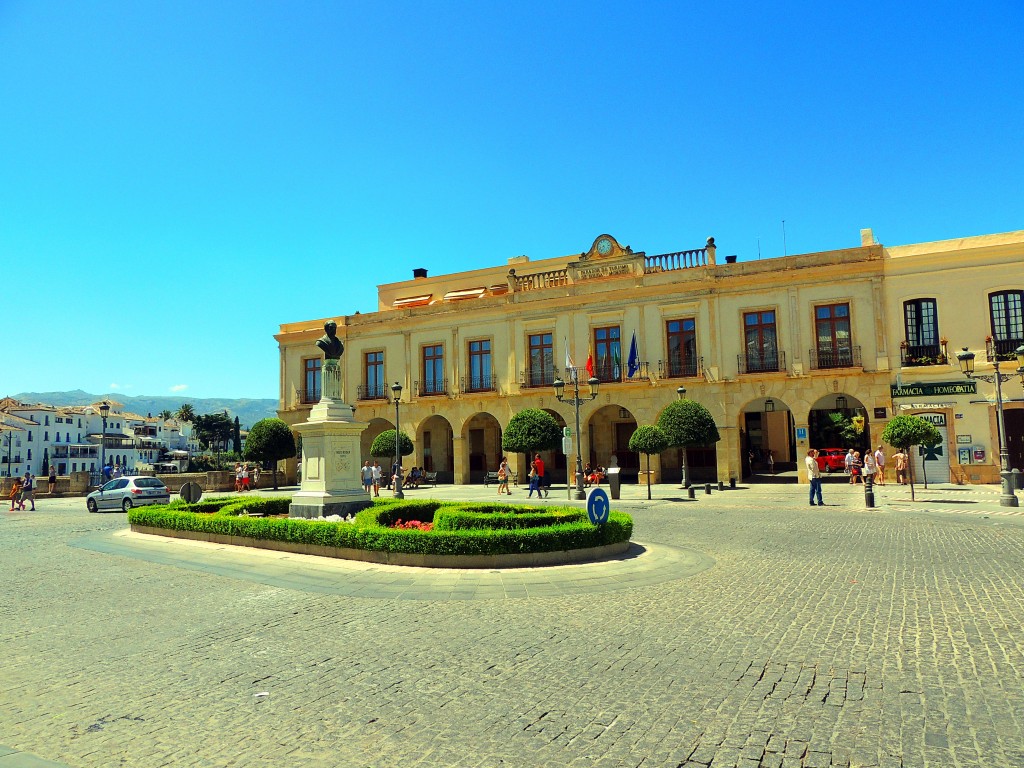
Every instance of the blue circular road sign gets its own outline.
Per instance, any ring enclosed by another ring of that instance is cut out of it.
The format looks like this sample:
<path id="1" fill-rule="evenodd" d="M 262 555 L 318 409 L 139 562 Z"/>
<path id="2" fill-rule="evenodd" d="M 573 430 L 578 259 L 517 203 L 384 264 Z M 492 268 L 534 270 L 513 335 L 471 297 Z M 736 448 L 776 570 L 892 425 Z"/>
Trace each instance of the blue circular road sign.
<path id="1" fill-rule="evenodd" d="M 587 499 L 587 511 L 589 519 L 593 524 L 598 525 L 606 523 L 609 519 L 610 507 L 609 499 L 607 493 L 599 487 L 595 487 L 589 493 Z"/>

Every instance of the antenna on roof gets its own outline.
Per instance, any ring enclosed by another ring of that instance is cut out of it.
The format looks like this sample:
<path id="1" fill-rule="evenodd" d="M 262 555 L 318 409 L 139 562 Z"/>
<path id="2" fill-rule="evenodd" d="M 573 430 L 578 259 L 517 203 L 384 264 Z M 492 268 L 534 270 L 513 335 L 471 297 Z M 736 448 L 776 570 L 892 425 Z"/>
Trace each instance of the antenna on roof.
<path id="1" fill-rule="evenodd" d="M 758 235 L 757 242 L 758 256 L 758 260 L 760 260 L 761 256 L 760 242 L 760 238 Z"/>
<path id="2" fill-rule="evenodd" d="M 788 251 L 786 243 L 786 238 L 785 221 L 783 218 L 782 223 L 782 228 L 784 243 L 784 256 L 788 256 Z"/>

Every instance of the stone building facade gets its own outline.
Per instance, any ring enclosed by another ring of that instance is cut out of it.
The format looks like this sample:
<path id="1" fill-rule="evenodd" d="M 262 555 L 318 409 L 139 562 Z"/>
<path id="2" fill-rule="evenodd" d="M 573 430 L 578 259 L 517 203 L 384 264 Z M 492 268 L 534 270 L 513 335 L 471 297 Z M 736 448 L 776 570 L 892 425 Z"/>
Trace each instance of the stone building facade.
<path id="1" fill-rule="evenodd" d="M 549 410 L 562 425 L 574 425 L 574 411 L 556 400 L 552 384 L 556 376 L 570 382 L 572 366 L 581 372 L 589 356 L 600 384 L 599 397 L 581 407 L 581 454 L 594 465 L 608 465 L 614 455 L 628 483 L 646 464 L 627 447 L 636 425 L 654 423 L 667 404 L 681 395 L 704 404 L 714 416 L 722 438 L 717 445 L 689 451 L 690 472 L 695 481 L 742 479 L 795 468 L 808 447 L 828 447 L 831 414 L 840 414 L 857 428 L 859 447 L 875 445 L 893 412 L 940 413 L 948 425 L 946 455 L 961 459 L 959 423 L 971 430 L 971 463 L 951 462 L 936 479 L 991 482 L 998 453 L 993 409 L 985 396 L 906 396 L 897 384 L 964 382 L 932 320 L 937 306 L 944 334 L 957 329 L 956 343 L 979 351 L 979 372 L 986 367 L 986 340 L 998 323 L 999 349 L 1010 348 L 1017 333 L 1024 276 L 1024 232 L 886 249 L 865 229 L 858 247 L 744 262 L 718 256 L 713 237 L 701 248 L 651 256 L 619 244 L 613 236 L 602 233 L 580 254 L 535 261 L 522 256 L 490 268 L 434 277 L 418 269 L 413 280 L 379 286 L 377 312 L 336 317 L 343 342 L 342 385 L 345 400 L 355 406 L 357 419 L 369 425 L 363 439 L 364 460 L 375 435 L 394 426 L 393 382 L 401 383 L 400 428 L 411 436 L 417 449 L 406 463 L 437 472 L 441 482 L 474 483 L 500 463 L 502 431 L 515 413 L 528 406 Z M 276 336 L 280 351 L 280 417 L 290 424 L 301 423 L 319 397 L 321 360 L 314 342 L 323 332 L 324 319 L 285 323 Z M 651 463 L 655 482 L 679 479 L 680 451 L 671 448 Z M 558 450 L 544 456 L 557 481 L 565 477 L 566 459 Z M 1006 386 L 1009 410 L 1020 410 L 1020 383 Z M 638 371 L 629 377 L 633 334 L 636 338 Z M 523 457 L 509 456 L 515 468 Z"/>

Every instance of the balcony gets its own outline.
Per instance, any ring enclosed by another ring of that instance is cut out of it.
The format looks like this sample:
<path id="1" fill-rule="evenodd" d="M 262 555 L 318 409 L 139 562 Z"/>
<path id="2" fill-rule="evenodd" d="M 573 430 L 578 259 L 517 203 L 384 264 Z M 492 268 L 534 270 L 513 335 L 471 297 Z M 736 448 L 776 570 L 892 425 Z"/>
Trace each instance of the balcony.
<path id="1" fill-rule="evenodd" d="M 439 396 L 448 394 L 448 388 L 447 379 L 429 379 L 421 382 L 419 381 L 414 382 L 414 389 L 417 395 L 421 397 L 428 396 Z"/>
<path id="2" fill-rule="evenodd" d="M 619 382 L 624 380 L 625 370 L 621 363 L 616 363 L 612 361 L 600 361 L 594 365 L 594 377 L 601 382 Z"/>
<path id="3" fill-rule="evenodd" d="M 988 362 L 1003 361 L 1012 361 L 1016 360 L 1016 350 L 1019 346 L 1024 345 L 1024 338 L 1000 339 L 993 339 L 990 337 L 986 339 L 986 349 Z"/>
<path id="4" fill-rule="evenodd" d="M 375 383 L 373 384 L 362 384 L 357 386 L 357 400 L 362 401 L 388 399 L 390 395 L 390 389 L 382 383 Z"/>
<path id="5" fill-rule="evenodd" d="M 738 355 L 738 373 L 743 374 L 748 374 L 778 372 L 786 370 L 785 351 L 767 351 L 760 354 L 751 353 Z"/>
<path id="6" fill-rule="evenodd" d="M 318 403 L 321 396 L 321 392 L 319 388 L 314 389 L 302 390 L 298 391 L 298 402 L 305 405 Z"/>
<path id="7" fill-rule="evenodd" d="M 692 378 L 702 375 L 703 367 L 703 358 L 694 356 L 693 357 L 677 358 L 659 361 L 659 378 Z"/>
<path id="8" fill-rule="evenodd" d="M 552 387 L 555 379 L 555 373 L 553 368 L 548 369 L 531 369 L 521 372 L 520 383 L 521 388 L 533 388 Z"/>
<path id="9" fill-rule="evenodd" d="M 462 377 L 460 390 L 465 393 L 480 392 L 487 392 L 496 391 L 496 378 L 492 373 L 491 375 Z"/>
<path id="10" fill-rule="evenodd" d="M 948 360 L 945 344 L 917 345 L 911 345 L 904 341 L 900 347 L 900 362 L 902 367 L 909 367 L 939 365 L 947 364 Z"/>
<path id="11" fill-rule="evenodd" d="M 845 368 L 861 367 L 861 349 L 859 345 L 836 349 L 831 348 L 813 349 L 809 350 L 810 370 L 823 370 Z"/>

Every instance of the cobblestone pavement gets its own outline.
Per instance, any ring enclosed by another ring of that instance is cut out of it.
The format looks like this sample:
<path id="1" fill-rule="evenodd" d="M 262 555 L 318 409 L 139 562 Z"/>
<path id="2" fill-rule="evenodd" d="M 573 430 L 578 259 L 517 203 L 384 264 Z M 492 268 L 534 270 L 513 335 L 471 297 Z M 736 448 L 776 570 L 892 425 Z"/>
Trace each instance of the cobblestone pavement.
<path id="1" fill-rule="evenodd" d="M 345 593 L 346 565 L 313 567 L 304 560 L 221 548 L 223 560 L 189 542 L 146 546 L 124 533 L 123 514 L 88 515 L 81 500 L 40 500 L 38 512 L 0 514 L 0 767 L 62 764 L 76 768 L 120 766 L 647 766 L 802 768 L 837 766 L 1024 766 L 1024 518 L 1003 513 L 995 489 L 918 488 L 916 503 L 902 487 L 878 488 L 876 509 L 864 509 L 863 490 L 826 483 L 826 508 L 807 507 L 806 486 L 761 486 L 688 499 L 676 488 L 658 485 L 649 504 L 645 489 L 627 488 L 618 506 L 636 515 L 635 540 L 649 545 L 648 553 L 606 564 L 532 570 L 521 579 L 554 585 L 550 592 L 457 595 L 458 589 L 410 599 L 373 591 Z M 710 567 L 663 566 L 632 585 L 612 582 L 632 565 L 641 574 L 656 554 L 697 552 Z M 484 488 L 443 488 L 410 492 L 420 496 L 490 497 Z M 379 586 L 393 577 L 387 569 L 364 568 L 351 576 Z M 440 571 L 414 577 L 428 587 L 462 575 Z"/>

